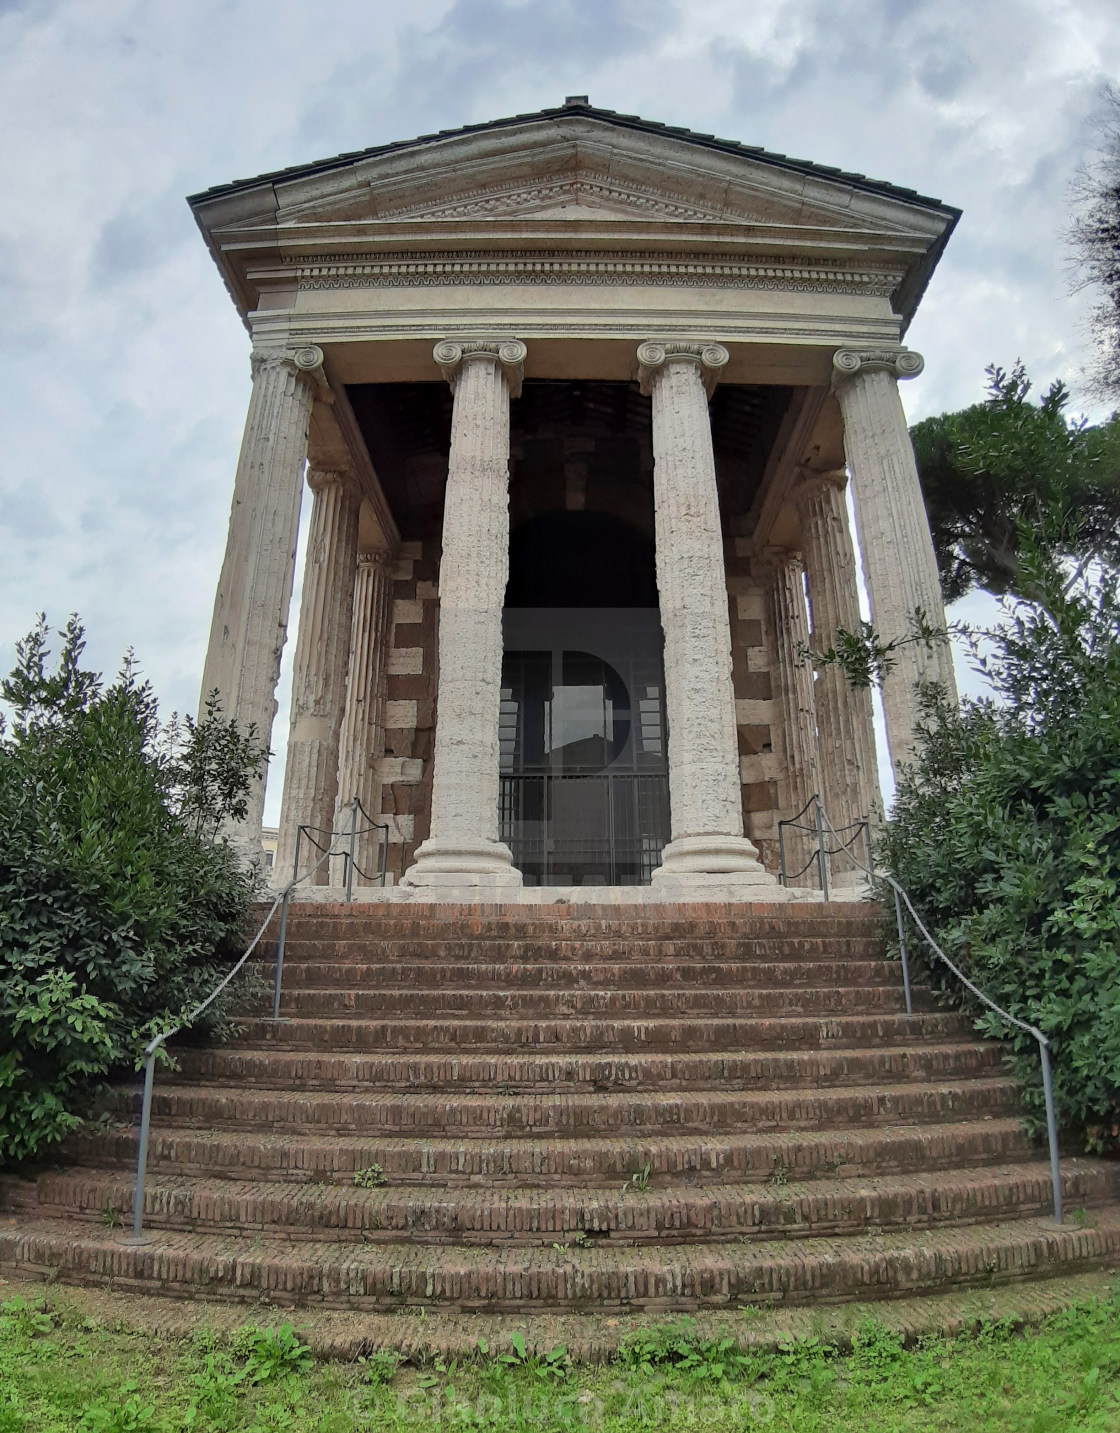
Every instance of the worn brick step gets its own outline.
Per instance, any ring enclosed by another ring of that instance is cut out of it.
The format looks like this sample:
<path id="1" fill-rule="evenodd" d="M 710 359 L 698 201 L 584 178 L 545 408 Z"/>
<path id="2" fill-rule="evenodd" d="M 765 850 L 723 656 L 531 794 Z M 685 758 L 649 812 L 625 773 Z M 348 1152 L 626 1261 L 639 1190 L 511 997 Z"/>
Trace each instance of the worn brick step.
<path id="1" fill-rule="evenodd" d="M 490 1050 L 494 1052 L 527 1047 L 612 1052 L 681 1048 L 687 1051 L 780 1047 L 848 1046 L 889 1042 L 940 1041 L 969 1034 L 969 1023 L 958 1013 L 942 1011 L 913 1014 L 867 1014 L 716 1019 L 707 1015 L 686 1019 L 641 1018 L 579 1019 L 353 1019 L 309 1017 L 289 1019 L 243 1018 L 238 1021 L 247 1042 L 291 1048 L 314 1048 L 333 1053 L 348 1050 Z"/>
<path id="2" fill-rule="evenodd" d="M 503 966 L 546 963 L 555 967 L 583 964 L 615 965 L 624 970 L 650 965 L 661 968 L 675 964 L 702 964 L 725 963 L 749 968 L 762 963 L 876 961 L 886 958 L 880 938 L 810 937 L 745 941 L 733 938 L 629 942 L 612 939 L 573 941 L 542 936 L 531 940 L 501 941 L 477 938 L 425 940 L 329 938 L 302 938 L 289 930 L 285 945 L 286 962 L 387 965 L 406 962 L 419 966 L 450 963 Z M 261 963 L 269 963 L 275 958 L 276 937 L 262 942 Z"/>
<path id="3" fill-rule="evenodd" d="M 611 1245 L 811 1237 L 1033 1218 L 1053 1212 L 1049 1164 L 1032 1162 L 986 1170 L 948 1170 L 943 1173 L 791 1184 L 778 1166 L 767 1185 L 652 1185 L 645 1191 L 516 1188 L 440 1190 L 305 1185 L 292 1191 L 269 1181 L 250 1183 L 162 1176 L 145 1187 L 145 1225 L 158 1228 L 381 1243 L 552 1244 L 578 1235 L 609 1240 Z M 132 1219 L 134 1182 L 122 1173 L 71 1169 L 44 1175 L 20 1207 L 30 1217 L 71 1218 L 104 1221 L 107 1211 Z M 1067 1159 L 1062 1172 L 1065 1207 L 1095 1208 L 1116 1197 L 1120 1168 L 1111 1162 Z"/>
<path id="4" fill-rule="evenodd" d="M 812 1128 L 916 1121 L 939 1122 L 1013 1113 L 1020 1108 L 1020 1088 L 1013 1079 L 976 1078 L 946 1085 L 911 1082 L 903 1085 L 766 1092 L 682 1092 L 477 1095 L 437 1093 L 380 1094 L 304 1093 L 176 1085 L 156 1088 L 152 1104 L 152 1119 L 188 1125 L 310 1133 L 334 1130 L 351 1133 L 379 1130 L 410 1133 L 480 1137 L 556 1134 L 575 1136 L 620 1132 L 647 1133 Z M 120 1089 L 111 1091 L 110 1108 L 139 1113 L 139 1091 Z"/>
<path id="5" fill-rule="evenodd" d="M 622 990 L 598 989 L 454 989 L 387 989 L 378 987 L 283 989 L 282 1014 L 292 1017 L 343 1017 L 348 1014 L 377 1017 L 445 1020 L 453 1016 L 476 1018 L 498 1015 L 521 1019 L 628 1016 L 643 1018 L 755 1015 L 781 1016 L 829 1013 L 869 1013 L 904 1009 L 902 980 L 888 985 L 851 987 L 697 988 Z M 914 989 L 914 1000 L 924 1008 L 932 1002 L 928 991 Z"/>
<path id="6" fill-rule="evenodd" d="M 1120 1210 L 1104 1209 L 1092 1227 L 1054 1226 L 1050 1221 L 1022 1220 L 992 1225 L 805 1240 L 634 1247 L 594 1246 L 588 1249 L 428 1247 L 411 1245 L 347 1247 L 328 1241 L 293 1244 L 281 1240 L 214 1237 L 208 1234 L 157 1232 L 146 1245 L 129 1245 L 110 1231 L 72 1230 L 54 1220 L 0 1230 L 0 1268 L 7 1273 L 52 1275 L 66 1284 L 112 1281 L 115 1288 L 296 1307 L 310 1306 L 376 1310 L 427 1304 L 445 1309 L 523 1312 L 530 1310 L 682 1310 L 753 1303 L 791 1304 L 899 1297 L 1073 1273 L 1120 1260 Z"/>
<path id="7" fill-rule="evenodd" d="M 998 1043 L 975 1041 L 938 1045 L 893 1046 L 827 1050 L 678 1054 L 641 1053 L 628 1056 L 569 1054 L 490 1055 L 467 1053 L 447 1055 L 311 1054 L 265 1047 L 251 1050 L 242 1043 L 211 1048 L 176 1050 L 181 1076 L 160 1074 L 161 1082 L 227 1081 L 238 1086 L 341 1090 L 361 1088 L 464 1091 L 500 1090 L 504 1093 L 545 1089 L 587 1090 L 788 1088 L 799 1085 L 876 1083 L 951 1078 L 1000 1072 L 1005 1052 Z"/>
<path id="8" fill-rule="evenodd" d="M 430 961 L 317 961 L 284 959 L 283 989 L 341 989 L 358 988 L 401 989 L 486 988 L 547 990 L 596 989 L 641 991 L 649 987 L 666 990 L 719 989 L 743 985 L 760 988 L 900 986 L 901 966 L 891 961 L 827 961 L 735 962 L 692 961 L 595 963 Z M 272 977 L 273 961 L 261 962 L 257 968 L 267 981 Z"/>
<path id="9" fill-rule="evenodd" d="M 493 1139 L 410 1138 L 383 1134 L 283 1135 L 258 1132 L 169 1129 L 153 1123 L 148 1163 L 151 1171 L 239 1179 L 352 1183 L 355 1172 L 378 1165 L 392 1184 L 463 1185 L 497 1182 L 552 1186 L 616 1185 L 649 1164 L 652 1177 L 690 1183 L 766 1181 L 779 1166 L 791 1180 L 918 1172 L 1031 1159 L 1031 1146 L 1019 1118 L 988 1118 L 926 1126 L 871 1126 L 856 1130 L 813 1130 L 669 1136 Z M 73 1164 L 135 1167 L 138 1132 L 136 1125 L 99 1131 L 88 1128 L 66 1139 L 61 1156 Z"/>

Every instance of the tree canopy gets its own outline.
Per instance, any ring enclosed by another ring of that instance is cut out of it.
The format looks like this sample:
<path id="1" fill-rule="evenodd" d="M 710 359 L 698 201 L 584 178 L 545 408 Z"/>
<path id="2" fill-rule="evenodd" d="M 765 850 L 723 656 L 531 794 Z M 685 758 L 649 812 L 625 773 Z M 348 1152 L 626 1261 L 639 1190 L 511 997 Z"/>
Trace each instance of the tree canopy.
<path id="1" fill-rule="evenodd" d="M 1034 580 L 1023 565 L 1023 532 L 1034 533 L 1042 555 L 1055 564 L 1097 558 L 1113 566 L 1120 565 L 1120 415 L 1096 427 L 1068 416 L 1069 392 L 1063 382 L 1055 381 L 1037 403 L 1030 399 L 1031 383 L 1021 362 L 1010 370 L 989 366 L 987 400 L 960 411 L 926 419 L 911 430 L 945 600 L 953 602 L 977 586 L 999 596 L 1032 597 Z"/>
<path id="2" fill-rule="evenodd" d="M 1098 302 L 1093 315 L 1093 337 L 1097 359 L 1092 373 L 1097 394 L 1110 400 L 1120 398 L 1120 87 L 1106 84 L 1103 94 L 1105 109 L 1099 126 L 1097 159 L 1083 169 L 1073 187 L 1074 212 L 1068 236 L 1082 285 L 1095 289 Z"/>

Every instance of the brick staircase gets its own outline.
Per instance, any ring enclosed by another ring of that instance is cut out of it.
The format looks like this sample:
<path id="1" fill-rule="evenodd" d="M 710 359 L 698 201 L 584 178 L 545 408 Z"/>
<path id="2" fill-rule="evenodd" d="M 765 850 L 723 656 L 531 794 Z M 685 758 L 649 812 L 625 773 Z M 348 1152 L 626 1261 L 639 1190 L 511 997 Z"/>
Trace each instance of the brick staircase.
<path id="1" fill-rule="evenodd" d="M 76 1135 L 63 1151 L 66 1163 L 31 1180 L 0 1179 L 0 1268 L 10 1276 L 53 1275 L 65 1281 L 197 1298 L 378 1311 L 410 1306 L 497 1312 L 656 1311 L 904 1297 L 1074 1274 L 1120 1261 L 1120 1165 L 1079 1158 L 1064 1161 L 1066 1226 L 1052 1225 L 1048 1165 L 1022 1132 L 1017 1085 L 1004 1074 L 999 1049 L 917 991 L 918 1012 L 905 1016 L 898 965 L 883 959 L 875 910 L 863 904 L 774 906 L 464 908 L 303 906 L 291 908 L 282 1023 L 251 1016 L 236 1043 L 180 1053 L 181 1073 L 156 1080 L 146 1208 L 147 1243 L 128 1244 L 139 1097 L 134 1085 L 113 1092 L 116 1123 Z"/>

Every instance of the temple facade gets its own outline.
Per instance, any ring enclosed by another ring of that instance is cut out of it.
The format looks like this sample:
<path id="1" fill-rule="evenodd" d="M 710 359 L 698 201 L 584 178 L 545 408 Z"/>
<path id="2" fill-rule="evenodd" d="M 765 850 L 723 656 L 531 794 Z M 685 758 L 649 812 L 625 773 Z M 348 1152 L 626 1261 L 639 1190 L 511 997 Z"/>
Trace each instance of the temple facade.
<path id="1" fill-rule="evenodd" d="M 342 829 L 354 796 L 379 827 L 358 837 L 356 882 L 373 896 L 383 863 L 392 899 L 530 900 L 568 887 L 671 900 L 776 900 L 777 825 L 817 793 L 838 828 L 874 816 L 880 805 L 870 696 L 804 656 L 860 622 L 846 489 L 850 486 L 873 625 L 888 640 L 942 615 L 936 563 L 897 384 L 923 369 L 903 338 L 958 212 L 906 189 L 598 109 L 576 96 L 559 108 L 368 150 L 209 190 L 190 203 L 252 341 L 253 384 L 203 682 L 238 722 L 272 738 L 304 486 L 312 495 L 275 879 L 292 877 L 299 828 Z M 949 651 L 938 644 L 905 646 L 883 685 L 891 761 L 910 754 L 919 679 L 954 687 Z M 242 833 L 248 849 L 260 847 L 263 784 Z"/>

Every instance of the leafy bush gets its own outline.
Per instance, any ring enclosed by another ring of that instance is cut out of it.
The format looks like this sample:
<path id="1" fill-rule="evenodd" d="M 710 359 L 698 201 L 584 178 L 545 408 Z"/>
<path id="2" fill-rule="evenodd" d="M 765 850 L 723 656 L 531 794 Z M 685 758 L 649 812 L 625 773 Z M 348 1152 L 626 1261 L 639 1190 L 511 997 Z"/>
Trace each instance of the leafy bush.
<path id="1" fill-rule="evenodd" d="M 13 714 L 7 726 L 0 717 L 0 1030 L 0 1165 L 30 1157 L 74 1127 L 101 1075 L 134 1063 L 147 1040 L 205 995 L 239 953 L 255 879 L 218 833 L 223 822 L 244 815 L 250 785 L 267 756 L 254 737 L 221 720 L 213 698 L 202 720 L 161 723 L 149 685 L 139 681 L 130 656 L 113 685 L 82 669 L 83 627 L 71 617 L 52 673 L 45 618 L 17 648 L 17 665 L 0 689 Z M 209 1028 L 223 1019 L 216 1009 Z"/>
<path id="2" fill-rule="evenodd" d="M 884 833 L 881 855 L 949 954 L 985 993 L 1016 1016 L 1040 1028 L 1051 1039 L 1059 1120 L 1068 1128 L 1086 1132 L 1090 1146 L 1120 1130 L 1120 616 L 1116 575 L 1062 577 L 1051 562 L 1038 559 L 1030 575 L 1038 599 L 1008 607 L 1003 624 L 984 635 L 990 650 L 982 661 L 996 697 L 950 707 L 935 691 L 927 692 L 919 759 L 899 782 L 893 816 Z M 980 1028 L 1010 1041 L 1015 1068 L 1036 1113 L 1043 1107 L 1037 1043 L 976 1004 Z M 939 962 L 931 962 L 930 978 L 957 997 L 961 987 Z"/>

